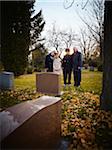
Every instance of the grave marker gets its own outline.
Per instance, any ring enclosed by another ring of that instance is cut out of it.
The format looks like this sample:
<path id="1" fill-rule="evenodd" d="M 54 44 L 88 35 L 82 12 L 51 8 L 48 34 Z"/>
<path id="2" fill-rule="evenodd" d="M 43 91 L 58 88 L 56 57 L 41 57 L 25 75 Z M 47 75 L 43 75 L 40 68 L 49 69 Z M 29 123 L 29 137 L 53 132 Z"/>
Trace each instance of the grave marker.
<path id="1" fill-rule="evenodd" d="M 55 149 L 58 145 L 60 141 L 61 131 L 61 98 L 57 97 L 49 96 L 43 96 L 35 100 L 24 102 L 9 108 L 2 112 L 0 112 L 1 124 L 0 123 L 1 135 L 1 147 L 4 149 Z"/>
<path id="2" fill-rule="evenodd" d="M 0 75 L 0 89 L 3 90 L 10 90 L 14 89 L 14 73 L 12 72 L 1 72 Z"/>
<path id="3" fill-rule="evenodd" d="M 37 73 L 36 76 L 36 86 L 37 92 L 46 93 L 44 94 L 49 94 L 60 95 L 61 93 L 61 86 L 60 82 L 61 83 L 60 79 L 60 75 L 56 73 L 50 72 L 40 72 L 42 73 Z"/>

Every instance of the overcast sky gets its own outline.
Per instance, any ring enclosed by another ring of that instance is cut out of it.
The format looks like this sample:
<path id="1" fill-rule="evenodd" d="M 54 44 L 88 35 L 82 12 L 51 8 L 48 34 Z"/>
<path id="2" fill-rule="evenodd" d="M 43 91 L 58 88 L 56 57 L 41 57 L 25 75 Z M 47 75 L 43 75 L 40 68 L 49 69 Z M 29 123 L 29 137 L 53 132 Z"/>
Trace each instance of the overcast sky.
<path id="1" fill-rule="evenodd" d="M 41 8 L 42 10 L 43 16 L 46 23 L 45 27 L 45 31 L 49 29 L 50 29 L 50 28 L 52 24 L 52 23 L 56 22 L 57 27 L 61 29 L 67 29 L 71 28 L 77 32 L 78 31 L 80 26 L 82 26 L 82 23 L 76 12 L 76 11 L 80 11 L 81 9 L 81 13 L 82 12 L 81 8 L 84 4 L 86 0 L 80 0 L 82 1 L 78 0 L 74 0 L 74 4 L 69 9 L 65 9 L 63 5 L 64 5 L 64 0 L 38 0 L 38 1 L 36 0 L 35 5 L 35 13 L 38 13 Z M 65 5 L 69 5 L 70 4 L 66 2 Z M 79 4 L 79 6 L 76 5 Z M 71 0 L 67 0 L 69 1 Z M 80 1 L 80 3 L 78 2 Z"/>

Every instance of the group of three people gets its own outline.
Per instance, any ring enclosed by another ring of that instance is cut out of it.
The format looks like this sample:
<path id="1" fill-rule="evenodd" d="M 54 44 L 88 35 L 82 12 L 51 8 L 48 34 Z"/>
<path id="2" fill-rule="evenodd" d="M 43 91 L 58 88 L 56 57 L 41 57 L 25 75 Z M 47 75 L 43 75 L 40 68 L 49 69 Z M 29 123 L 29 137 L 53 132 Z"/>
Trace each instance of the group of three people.
<path id="1" fill-rule="evenodd" d="M 61 59 L 58 52 L 54 52 L 54 51 L 47 55 L 45 61 L 45 67 L 47 71 L 48 72 L 52 72 L 61 73 L 61 70 L 63 70 L 63 75 L 64 83 L 65 87 L 68 83 L 69 86 L 71 83 L 71 75 L 73 70 L 74 82 L 74 86 L 80 86 L 81 78 L 81 70 L 82 62 L 82 58 L 81 54 L 75 46 L 73 49 L 73 52 L 74 50 L 73 54 L 70 54 L 70 49 L 68 48 L 65 49 L 66 54 L 65 55 L 63 58 L 64 59 Z"/>

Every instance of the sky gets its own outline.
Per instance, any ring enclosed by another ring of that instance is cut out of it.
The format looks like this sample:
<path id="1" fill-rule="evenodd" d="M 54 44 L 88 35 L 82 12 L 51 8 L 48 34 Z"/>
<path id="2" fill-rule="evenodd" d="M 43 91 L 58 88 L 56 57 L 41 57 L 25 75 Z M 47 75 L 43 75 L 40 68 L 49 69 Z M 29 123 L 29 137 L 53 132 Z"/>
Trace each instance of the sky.
<path id="1" fill-rule="evenodd" d="M 76 32 L 79 31 L 80 28 L 78 27 L 82 26 L 82 22 L 78 16 L 76 12 L 77 9 L 79 11 L 82 4 L 82 2 L 80 6 L 80 7 L 76 5 L 81 3 L 79 3 L 79 0 L 74 0 L 74 4 L 69 9 L 65 9 L 64 6 L 64 0 L 40 0 L 36 0 L 35 5 L 35 13 L 38 13 L 41 8 L 42 10 L 43 16 L 46 23 L 45 27 L 45 31 L 46 31 L 51 28 L 52 23 L 56 22 L 57 27 L 60 29 L 66 29 L 64 30 L 71 28 Z M 65 6 L 67 5 L 67 6 L 70 4 L 66 2 L 68 1 L 72 1 L 70 0 L 65 0 L 66 1 Z M 83 0 L 83 4 L 84 2 L 86 0 Z"/>
<path id="2" fill-rule="evenodd" d="M 35 8 L 35 14 L 37 14 L 42 8 L 42 11 L 43 17 L 46 23 L 44 29 L 43 33 L 42 31 L 42 36 L 48 37 L 47 36 L 47 31 L 51 28 L 53 23 L 55 22 L 56 27 L 61 30 L 66 30 L 73 29 L 71 30 L 75 32 L 75 34 L 79 33 L 80 27 L 81 29 L 84 25 L 79 17 L 76 12 L 77 11 L 83 13 L 82 9 L 81 9 L 84 5 L 87 0 L 74 0 L 73 6 L 65 10 L 64 6 L 65 4 L 65 7 L 69 5 L 70 4 L 69 2 L 73 0 L 36 0 L 34 10 Z M 63 2 L 67 1 L 66 2 L 66 3 Z M 87 6 L 88 8 L 88 5 Z"/>

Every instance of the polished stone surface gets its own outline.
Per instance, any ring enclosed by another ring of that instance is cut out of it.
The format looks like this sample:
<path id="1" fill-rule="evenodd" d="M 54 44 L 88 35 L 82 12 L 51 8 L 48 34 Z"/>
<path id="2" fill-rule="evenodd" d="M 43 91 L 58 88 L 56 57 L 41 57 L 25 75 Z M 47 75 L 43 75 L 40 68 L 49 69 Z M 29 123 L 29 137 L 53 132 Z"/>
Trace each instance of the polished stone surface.
<path id="1" fill-rule="evenodd" d="M 39 98 L 40 99 L 25 102 L 14 106 L 9 108 L 6 110 L 2 112 L 0 112 L 1 122 L 1 126 L 2 138 L 1 136 L 2 144 L 2 148 L 11 148 L 9 149 L 16 148 L 25 148 L 29 149 L 36 148 L 54 148 L 58 144 L 60 140 L 61 128 L 61 102 L 59 97 L 47 96 L 43 96 Z"/>

